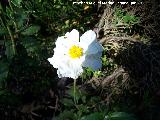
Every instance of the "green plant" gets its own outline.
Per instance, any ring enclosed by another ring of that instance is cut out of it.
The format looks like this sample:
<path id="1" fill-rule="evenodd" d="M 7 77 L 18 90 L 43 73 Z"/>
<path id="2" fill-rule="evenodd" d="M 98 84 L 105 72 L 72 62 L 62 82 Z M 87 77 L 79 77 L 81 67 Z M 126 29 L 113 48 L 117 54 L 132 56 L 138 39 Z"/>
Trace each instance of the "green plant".
<path id="1" fill-rule="evenodd" d="M 0 81 L 6 82 L 4 81 L 8 78 L 9 72 L 14 68 L 10 68 L 10 64 L 14 64 L 14 60 L 18 58 L 20 56 L 25 58 L 23 59 L 27 59 L 27 57 L 30 57 L 34 59 L 32 61 L 31 59 L 29 64 L 34 64 L 35 59 L 35 57 L 37 61 L 41 61 L 41 63 L 53 53 L 49 53 L 49 51 L 54 48 L 54 39 L 57 35 L 57 33 L 61 33 L 61 34 L 65 31 L 72 28 L 73 27 L 80 27 L 71 23 L 78 20 L 80 16 L 80 12 L 83 12 L 83 6 L 79 8 L 79 11 L 75 11 L 78 6 L 74 5 L 71 5 L 72 1 L 68 2 L 65 3 L 64 1 L 60 0 L 56 0 L 53 2 L 49 1 L 51 0 L 45 1 L 41 0 L 31 0 L 27 1 L 17 0 L 10 0 L 8 5 L 2 5 L 0 3 L 0 22 L 1 20 L 0 29 L 1 46 L 5 47 L 1 55 L 1 59 L 0 62 L 1 66 Z M 83 24 L 79 25 L 82 27 L 83 25 L 86 26 Z M 87 21 L 86 19 L 83 20 Z"/>
<path id="2" fill-rule="evenodd" d="M 138 17 L 134 15 L 130 15 L 129 13 L 122 9 L 118 8 L 116 8 L 115 11 L 114 15 L 114 19 L 113 24 L 118 27 L 119 26 L 123 26 L 130 27 L 138 23 L 139 23 L 139 17 Z"/>
<path id="3" fill-rule="evenodd" d="M 109 113 L 106 117 L 105 115 L 105 120 L 136 120 L 136 117 L 135 119 L 134 115 L 126 113 L 127 112 L 111 112 L 113 113 Z"/>

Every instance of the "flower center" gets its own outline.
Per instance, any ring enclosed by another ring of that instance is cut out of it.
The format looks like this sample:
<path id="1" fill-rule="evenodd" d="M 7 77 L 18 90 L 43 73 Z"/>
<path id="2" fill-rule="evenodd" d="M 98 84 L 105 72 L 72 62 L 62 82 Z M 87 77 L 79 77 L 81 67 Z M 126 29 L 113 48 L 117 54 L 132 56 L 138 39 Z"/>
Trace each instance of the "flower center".
<path id="1" fill-rule="evenodd" d="M 79 47 L 80 46 L 73 45 L 69 50 L 69 54 L 71 58 L 78 58 L 83 55 L 83 48 Z"/>

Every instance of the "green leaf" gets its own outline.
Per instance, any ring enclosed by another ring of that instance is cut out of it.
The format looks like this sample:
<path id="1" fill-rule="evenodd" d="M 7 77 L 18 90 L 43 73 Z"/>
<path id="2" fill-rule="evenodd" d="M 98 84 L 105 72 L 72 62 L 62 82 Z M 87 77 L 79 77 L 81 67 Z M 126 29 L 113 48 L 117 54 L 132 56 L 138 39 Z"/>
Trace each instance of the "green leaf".
<path id="1" fill-rule="evenodd" d="M 83 117 L 79 120 L 103 120 L 104 119 L 103 114 L 104 113 L 100 113 L 97 112 L 93 113 L 89 115 Z"/>
<path id="2" fill-rule="evenodd" d="M 12 41 L 10 40 L 6 40 L 5 43 L 6 50 L 5 51 L 5 55 L 7 56 L 8 60 L 12 60 L 12 59 L 14 56 L 15 55 L 13 46 L 12 45 Z"/>
<path id="3" fill-rule="evenodd" d="M 94 75 L 93 76 L 97 78 L 100 77 L 104 76 L 103 72 L 101 71 L 94 71 Z"/>
<path id="4" fill-rule="evenodd" d="M 12 106 L 15 106 L 16 104 L 16 106 L 21 104 L 21 100 L 19 96 L 16 95 L 11 93 L 9 90 L 5 89 L 1 90 L 0 91 L 0 96 L 1 100 L 0 98 L 0 103 L 4 105 L 8 105 L 8 104 Z M 8 99 L 8 98 L 12 98 L 13 99 Z"/>
<path id="5" fill-rule="evenodd" d="M 40 29 L 40 27 L 35 25 L 33 26 L 31 26 L 22 32 L 23 35 L 33 35 L 39 31 Z"/>
<path id="6" fill-rule="evenodd" d="M 22 29 L 22 32 L 25 28 L 25 26 L 24 25 L 29 18 L 28 19 L 29 13 L 27 11 L 23 11 L 21 8 L 19 11 L 18 9 L 16 14 L 14 14 L 15 20 L 17 24 L 18 29 L 21 31 Z"/>
<path id="7" fill-rule="evenodd" d="M 81 113 L 89 113 L 90 112 L 88 106 L 84 105 L 85 104 L 81 104 L 76 106 L 78 107 L 78 108 Z"/>
<path id="8" fill-rule="evenodd" d="M 131 15 L 125 15 L 124 17 L 123 15 L 123 20 L 125 23 L 132 24 L 138 23 L 138 17 Z"/>
<path id="9" fill-rule="evenodd" d="M 8 95 L 9 93 L 9 91 L 5 89 L 4 90 L 0 90 L 0 96 L 3 95 Z"/>
<path id="10" fill-rule="evenodd" d="M 78 101 L 82 96 L 81 92 L 77 86 L 76 87 L 75 92 L 75 96 L 74 95 L 74 87 L 72 85 L 71 89 L 69 89 L 68 93 L 73 99 L 75 97 L 76 100 L 78 103 Z"/>
<path id="11" fill-rule="evenodd" d="M 3 84 L 5 81 L 8 75 L 9 69 L 9 65 L 5 60 L 1 60 L 0 63 L 0 88 L 2 88 Z"/>
<path id="12" fill-rule="evenodd" d="M 106 120 L 136 120 L 132 114 L 130 114 L 123 112 L 114 112 L 112 113 L 105 117 L 106 118 L 110 118 Z"/>
<path id="13" fill-rule="evenodd" d="M 5 28 L 1 27 L 0 28 L 0 36 L 8 34 L 8 32 Z"/>
<path id="14" fill-rule="evenodd" d="M 73 110 L 68 111 L 66 110 L 61 113 L 60 114 L 58 117 L 58 120 L 75 120 L 75 116 L 74 115 Z"/>
<path id="15" fill-rule="evenodd" d="M 7 14 L 5 15 L 9 18 L 8 22 L 9 20 L 10 22 L 13 17 L 13 13 L 9 7 L 7 7 L 6 10 L 5 14 Z M 6 22 L 7 24 L 7 21 L 3 21 Z M 12 22 L 13 24 L 13 21 Z"/>
<path id="16" fill-rule="evenodd" d="M 5 40 L 0 40 L 0 45 L 3 46 L 5 42 L 3 41 Z"/>
<path id="17" fill-rule="evenodd" d="M 0 6 L 0 12 L 1 14 L 2 7 L 1 3 Z"/>
<path id="18" fill-rule="evenodd" d="M 17 7 L 21 7 L 21 4 L 22 0 L 11 0 L 12 3 Z"/>
<path id="19" fill-rule="evenodd" d="M 36 53 L 39 49 L 40 48 L 39 43 L 35 38 L 31 37 L 24 37 L 26 38 L 22 39 L 22 43 L 21 41 L 22 45 L 26 48 L 28 54 L 32 54 Z"/>
<path id="20" fill-rule="evenodd" d="M 74 106 L 74 104 L 72 100 L 73 99 L 69 99 L 65 98 L 62 100 L 63 105 L 68 106 L 66 107 L 70 107 Z"/>

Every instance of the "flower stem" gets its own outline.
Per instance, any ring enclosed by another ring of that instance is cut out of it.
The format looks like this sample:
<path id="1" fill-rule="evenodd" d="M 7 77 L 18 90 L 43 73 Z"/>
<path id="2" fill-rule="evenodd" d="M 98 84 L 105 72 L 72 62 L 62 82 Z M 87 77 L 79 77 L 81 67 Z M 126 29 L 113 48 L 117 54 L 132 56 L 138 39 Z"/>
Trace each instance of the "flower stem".
<path id="1" fill-rule="evenodd" d="M 73 88 L 74 86 L 73 91 L 74 89 L 73 93 L 74 91 L 74 99 L 75 105 L 77 103 L 76 98 L 76 79 L 74 79 L 74 83 Z"/>
<path id="2" fill-rule="evenodd" d="M 14 43 L 14 38 L 8 25 L 7 28 L 7 29 L 9 33 L 11 39 L 13 51 L 14 56 L 16 52 L 15 41 Z"/>

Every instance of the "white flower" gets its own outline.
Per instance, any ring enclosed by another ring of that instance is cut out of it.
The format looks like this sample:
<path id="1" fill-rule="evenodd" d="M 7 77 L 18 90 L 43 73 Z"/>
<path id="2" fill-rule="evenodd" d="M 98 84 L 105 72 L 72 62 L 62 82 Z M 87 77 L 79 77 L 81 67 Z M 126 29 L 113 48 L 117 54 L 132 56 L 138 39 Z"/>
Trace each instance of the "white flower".
<path id="1" fill-rule="evenodd" d="M 96 70 L 100 69 L 102 65 L 101 60 L 102 51 L 103 51 L 102 47 L 98 42 L 96 38 L 96 35 L 94 31 L 90 30 L 86 32 L 80 37 L 80 42 L 79 39 L 79 33 L 77 30 L 73 29 L 71 32 L 67 32 L 65 35 L 65 36 L 58 37 L 57 41 L 55 43 L 56 47 L 54 49 L 54 54 L 52 58 L 48 58 L 48 60 L 53 66 L 53 67 L 58 69 L 57 71 L 58 77 L 69 77 L 75 79 L 77 79 L 79 75 L 81 75 L 83 71 L 83 67 L 89 67 L 94 70 Z"/>

